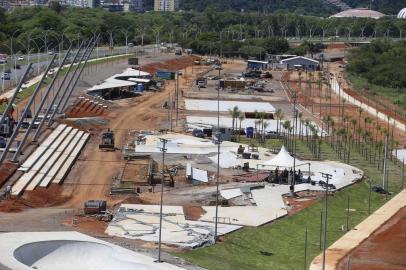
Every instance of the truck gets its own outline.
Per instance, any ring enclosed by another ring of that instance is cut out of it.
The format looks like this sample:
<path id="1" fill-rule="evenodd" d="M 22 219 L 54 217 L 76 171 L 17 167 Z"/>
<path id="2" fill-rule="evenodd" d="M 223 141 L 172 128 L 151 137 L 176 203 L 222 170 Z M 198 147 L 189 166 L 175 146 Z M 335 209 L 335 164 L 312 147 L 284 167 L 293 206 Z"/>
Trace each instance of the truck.
<path id="1" fill-rule="evenodd" d="M 182 55 L 182 48 L 180 47 L 176 47 L 175 50 L 175 55 Z"/>
<path id="2" fill-rule="evenodd" d="M 99 145 L 99 149 L 101 150 L 110 151 L 115 151 L 115 138 L 114 133 L 112 130 L 108 129 L 107 131 L 102 134 L 101 140 Z"/>

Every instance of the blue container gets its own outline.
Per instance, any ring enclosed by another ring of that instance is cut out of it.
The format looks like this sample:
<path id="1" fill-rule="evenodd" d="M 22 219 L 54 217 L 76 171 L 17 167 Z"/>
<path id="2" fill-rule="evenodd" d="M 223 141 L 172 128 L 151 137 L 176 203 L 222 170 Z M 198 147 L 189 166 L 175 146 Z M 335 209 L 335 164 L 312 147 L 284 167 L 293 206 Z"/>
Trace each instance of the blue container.
<path id="1" fill-rule="evenodd" d="M 140 83 L 136 85 L 136 92 L 140 93 L 144 91 L 144 85 Z"/>
<path id="2" fill-rule="evenodd" d="M 162 79 L 171 80 L 175 79 L 175 72 L 163 70 L 158 70 L 156 73 L 156 75 L 157 77 Z"/>
<path id="3" fill-rule="evenodd" d="M 246 130 L 246 137 L 249 138 L 253 138 L 254 136 L 254 128 L 252 127 L 247 127 Z"/>

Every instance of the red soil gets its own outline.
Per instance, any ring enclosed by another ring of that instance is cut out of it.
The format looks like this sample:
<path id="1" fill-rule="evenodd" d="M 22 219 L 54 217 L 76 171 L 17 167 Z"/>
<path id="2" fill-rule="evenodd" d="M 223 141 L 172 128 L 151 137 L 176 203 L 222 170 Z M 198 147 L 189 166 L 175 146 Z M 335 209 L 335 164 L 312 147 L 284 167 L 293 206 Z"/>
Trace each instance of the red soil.
<path id="1" fill-rule="evenodd" d="M 393 217 L 385 224 L 375 232 L 366 240 L 340 261 L 336 269 L 339 270 L 345 270 L 349 269 L 354 270 L 402 270 L 406 269 L 406 207 L 404 207 Z"/>
<path id="2" fill-rule="evenodd" d="M 13 163 L 5 162 L 0 166 L 0 189 L 14 173 L 17 169 L 17 165 Z"/>
<path id="3" fill-rule="evenodd" d="M 34 191 L 26 191 L 22 197 L 13 197 L 10 199 L 4 200 L 0 202 L 0 212 L 20 212 L 26 209 L 33 208 L 48 207 L 60 205 L 65 202 L 69 200 L 69 196 L 62 196 L 62 187 L 58 185 L 52 185 L 46 189 L 37 187 Z"/>

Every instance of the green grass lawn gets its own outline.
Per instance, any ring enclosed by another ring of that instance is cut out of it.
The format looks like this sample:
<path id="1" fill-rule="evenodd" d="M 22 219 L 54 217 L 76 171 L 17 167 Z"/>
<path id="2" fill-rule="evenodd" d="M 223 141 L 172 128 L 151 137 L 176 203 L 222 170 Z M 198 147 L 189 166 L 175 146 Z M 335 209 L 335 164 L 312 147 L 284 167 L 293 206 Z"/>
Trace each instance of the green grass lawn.
<path id="1" fill-rule="evenodd" d="M 228 235 L 225 242 L 212 246 L 175 254 L 204 268 L 216 270 L 241 269 L 253 270 L 258 269 L 304 269 L 304 262 L 305 230 L 308 229 L 308 252 L 306 270 L 315 256 L 321 253 L 319 244 L 320 228 L 320 217 L 325 201 L 321 199 L 315 204 L 292 216 L 284 218 L 264 227 L 252 228 L 245 228 Z M 329 245 L 345 234 L 340 228 L 346 224 L 346 213 L 348 198 L 350 198 L 350 209 L 356 209 L 350 212 L 349 217 L 350 228 L 358 224 L 368 216 L 369 186 L 366 182 L 360 182 L 329 197 L 329 208 L 327 236 Z M 377 184 L 381 178 L 381 173 L 356 153 L 352 153 L 351 164 L 363 170 Z M 397 193 L 400 187 L 401 169 L 396 165 L 389 163 L 389 170 L 391 190 Z M 371 192 L 371 210 L 374 211 L 386 202 L 385 196 Z M 322 144 L 322 158 L 336 160 L 334 151 L 328 145 Z M 304 142 L 298 142 L 298 155 L 311 155 Z"/>
<path id="2" fill-rule="evenodd" d="M 379 101 L 379 97 L 384 97 L 401 108 L 406 110 L 406 93 L 405 89 L 397 89 L 368 83 L 366 79 L 358 77 L 352 76 L 348 76 L 355 89 L 359 91 L 363 91 L 363 89 L 368 88 L 369 90 L 369 97 L 375 101 Z M 387 109 L 393 109 L 392 107 Z"/>

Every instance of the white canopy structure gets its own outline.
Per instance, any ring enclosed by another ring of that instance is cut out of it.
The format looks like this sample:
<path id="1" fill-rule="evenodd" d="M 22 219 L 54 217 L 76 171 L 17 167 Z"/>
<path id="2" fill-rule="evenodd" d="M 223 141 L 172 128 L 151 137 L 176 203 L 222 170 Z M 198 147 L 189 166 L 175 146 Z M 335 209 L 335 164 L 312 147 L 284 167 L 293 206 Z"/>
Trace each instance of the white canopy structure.
<path id="1" fill-rule="evenodd" d="M 89 91 L 93 91 L 100 90 L 118 88 L 129 87 L 133 87 L 137 84 L 134 82 L 132 82 L 121 80 L 116 79 L 115 76 L 114 76 L 107 79 L 103 82 L 101 84 L 95 85 L 87 90 Z"/>
<path id="2" fill-rule="evenodd" d="M 129 76 L 132 77 L 141 77 L 148 76 L 152 75 L 150 73 L 139 70 L 134 69 L 130 68 L 126 68 L 122 73 L 118 74 L 115 75 L 115 77 Z"/>
<path id="3" fill-rule="evenodd" d="M 296 166 L 305 164 L 305 163 L 297 159 L 294 162 L 294 157 L 291 156 L 284 146 L 282 146 L 282 147 L 278 154 L 273 158 L 263 163 L 264 166 L 270 166 L 281 167 L 286 168 L 293 167 L 295 162 Z"/>

